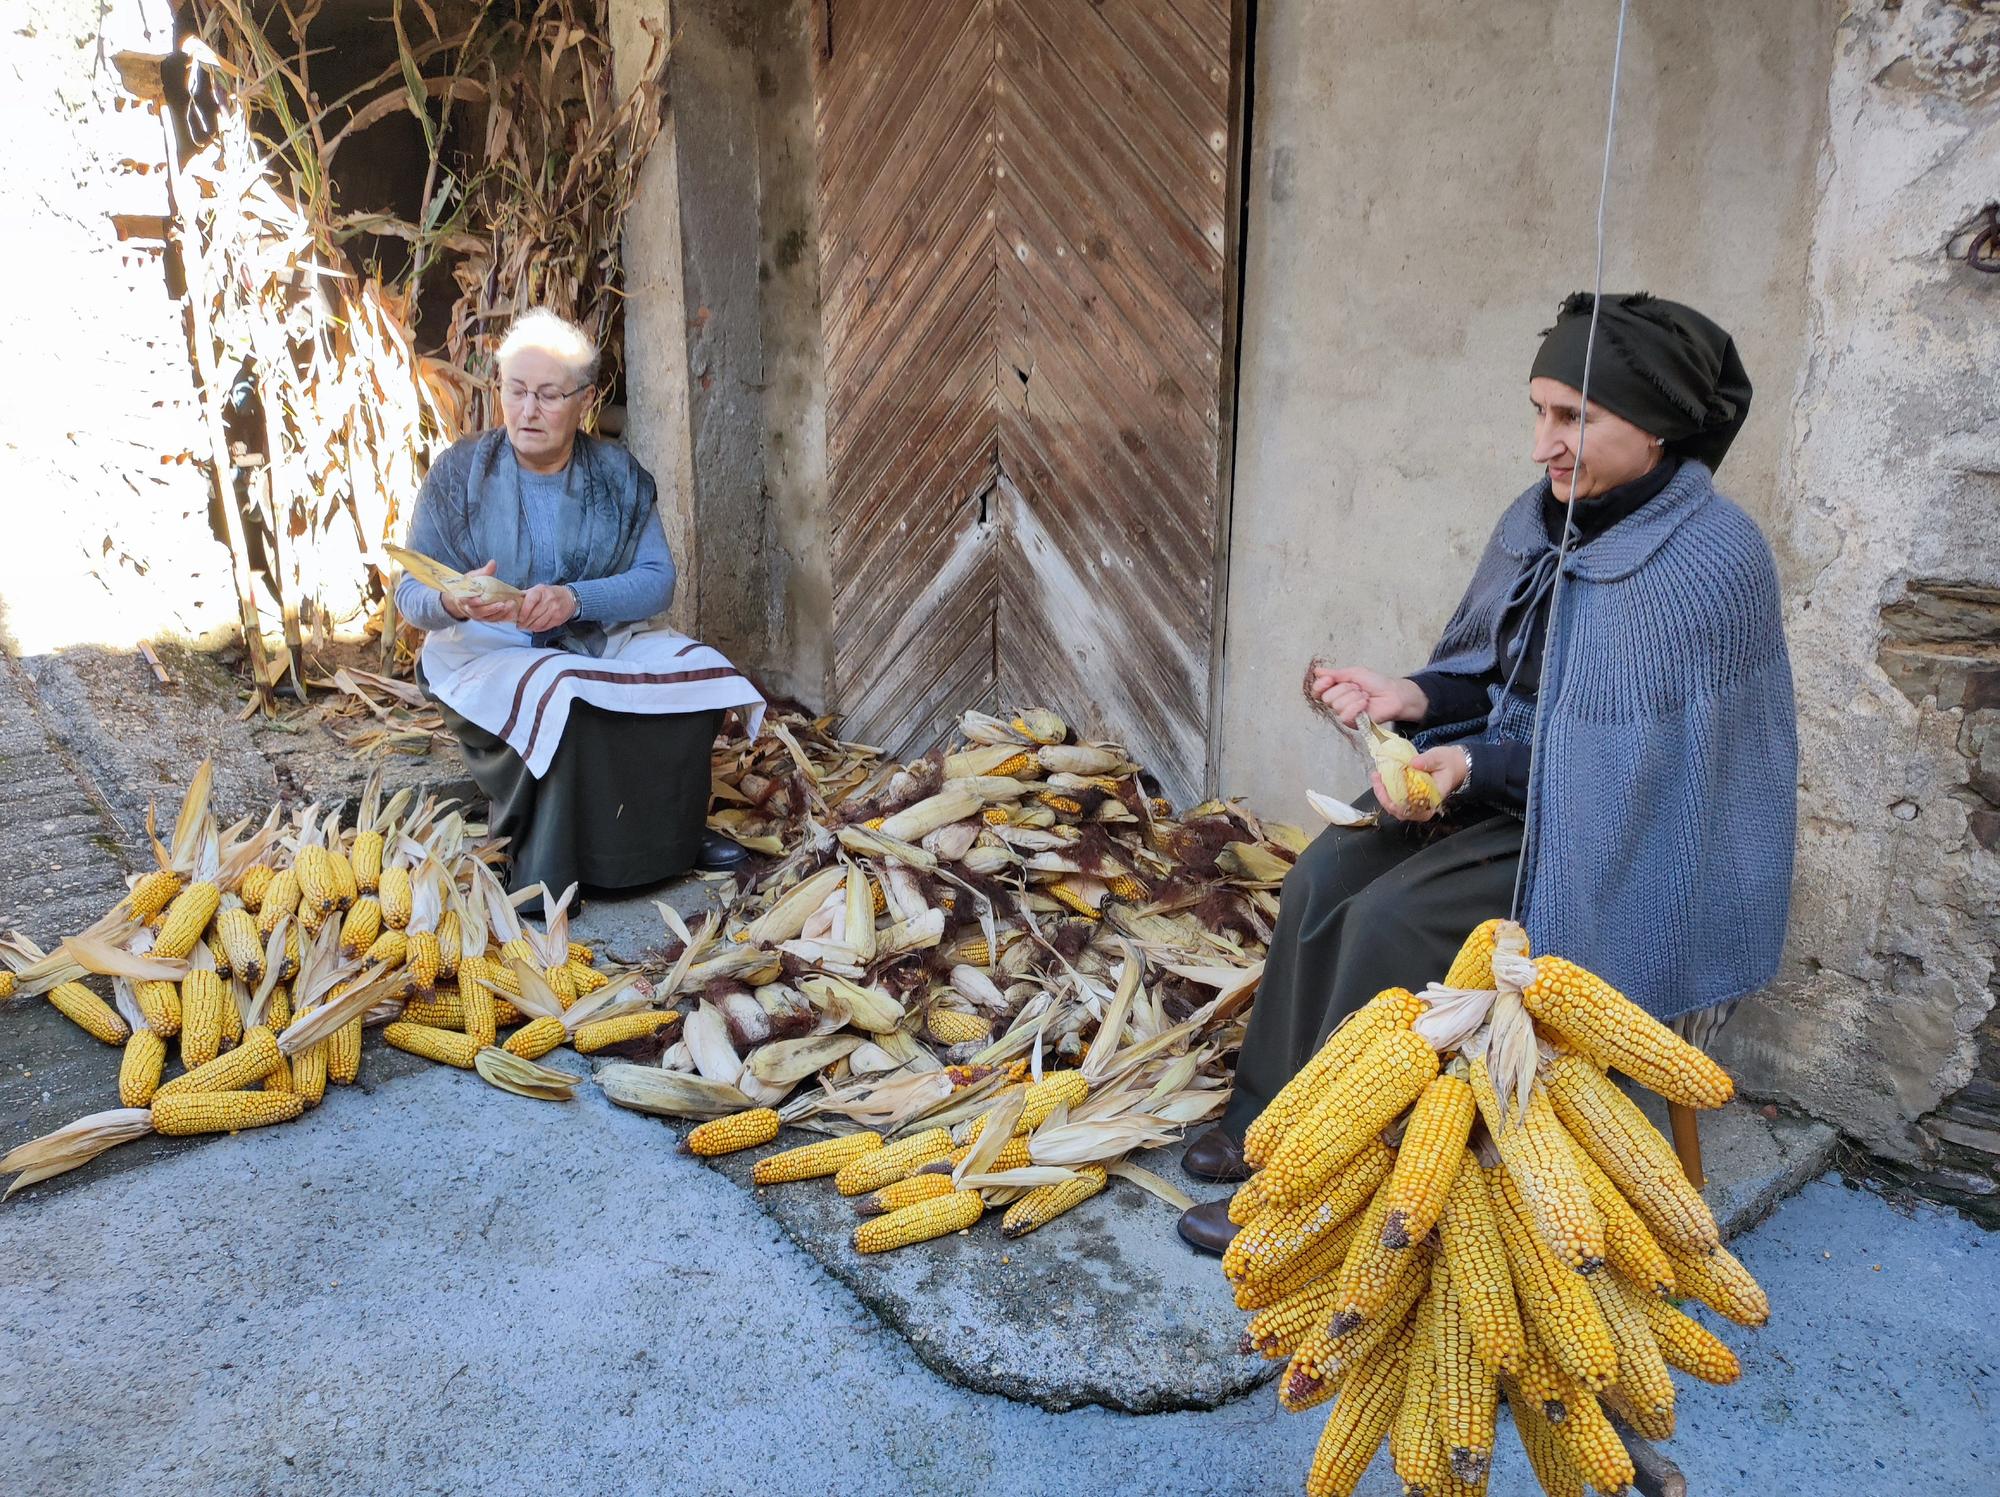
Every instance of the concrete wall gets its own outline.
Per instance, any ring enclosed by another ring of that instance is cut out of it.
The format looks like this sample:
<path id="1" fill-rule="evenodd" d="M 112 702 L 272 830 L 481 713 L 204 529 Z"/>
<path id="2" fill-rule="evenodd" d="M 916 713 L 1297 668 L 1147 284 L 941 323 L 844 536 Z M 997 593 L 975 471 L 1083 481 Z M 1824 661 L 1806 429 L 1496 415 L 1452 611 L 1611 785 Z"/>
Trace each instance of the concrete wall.
<path id="1" fill-rule="evenodd" d="M 1221 785 L 1271 812 L 1304 818 L 1307 787 L 1350 794 L 1366 783 L 1337 739 L 1303 707 L 1297 683 L 1314 654 L 1405 672 L 1421 664 L 1504 504 L 1539 475 L 1529 462 L 1528 362 L 1562 295 L 1591 283 L 1595 202 L 1616 7 L 1560 0 L 1474 6 L 1435 0 L 1381 7 L 1347 0 L 1262 0 L 1259 10 L 1224 696 Z M 1824 0 L 1757 0 L 1728 10 L 1692 5 L 1635 4 L 1628 29 L 1606 277 L 1607 289 L 1644 289 L 1697 304 L 1735 332 L 1758 390 L 1751 420 L 1723 472 L 1724 486 L 1769 524 L 1805 326 L 1804 277 L 1831 44 Z"/>

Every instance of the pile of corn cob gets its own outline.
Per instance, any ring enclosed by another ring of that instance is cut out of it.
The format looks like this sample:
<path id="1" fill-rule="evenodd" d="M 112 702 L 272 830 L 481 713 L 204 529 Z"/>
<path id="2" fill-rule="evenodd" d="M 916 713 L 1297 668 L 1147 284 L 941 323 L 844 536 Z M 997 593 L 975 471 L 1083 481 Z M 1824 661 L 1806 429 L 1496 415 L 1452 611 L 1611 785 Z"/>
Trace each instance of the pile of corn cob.
<path id="1" fill-rule="evenodd" d="M 1470 937 L 1444 982 L 1419 995 L 1388 989 L 1346 1021 L 1249 1130 L 1244 1153 L 1257 1170 L 1230 1205 L 1240 1231 L 1223 1260 L 1240 1308 L 1252 1311 L 1244 1351 L 1290 1360 L 1279 1386 L 1280 1405 L 1294 1413 L 1335 1398 L 1305 1486 L 1312 1497 L 1351 1493 L 1385 1436 L 1405 1490 L 1433 1497 L 1484 1490 L 1502 1397 L 1540 1483 L 1554 1497 L 1623 1492 L 1635 1471 L 1614 1419 L 1647 1440 L 1672 1436 L 1675 1396 L 1670 1367 L 1718 1384 L 1739 1376 L 1734 1353 L 1676 1303 L 1693 1299 L 1741 1325 L 1763 1325 L 1769 1303 L 1744 1266 L 1721 1245 L 1716 1223 L 1667 1143 L 1610 1076 L 1614 1068 L 1672 1101 L 1706 1109 L 1732 1096 L 1727 1073 L 1604 982 L 1557 956 L 1530 960 L 1520 926 L 1492 920 Z"/>
<path id="2" fill-rule="evenodd" d="M 48 954 L 19 932 L 0 942 L 0 997 L 44 997 L 93 1038 L 122 1048 L 118 1109 L 92 1115 L 0 1158 L 0 1173 L 18 1174 L 9 1191 L 77 1166 L 115 1144 L 144 1134 L 234 1131 L 295 1118 L 321 1101 L 326 1085 L 354 1083 L 363 1061 L 363 1026 L 380 1025 L 387 1044 L 435 1061 L 475 1071 L 497 1086 L 528 1096 L 565 1098 L 582 1077 L 534 1063 L 563 1043 L 586 1054 L 643 1040 L 675 1024 L 637 973 L 600 972 L 589 949 L 568 942 L 564 899 L 541 929 L 523 921 L 490 866 L 497 852 L 445 804 L 398 795 L 385 806 L 372 782 L 351 828 L 312 805 L 284 824 L 275 810 L 260 823 L 218 828 L 209 806 L 211 770 L 205 763 L 188 789 L 170 846 L 152 838 L 156 862 L 101 919 Z M 91 974 L 110 978 L 112 1003 L 85 984 Z"/>

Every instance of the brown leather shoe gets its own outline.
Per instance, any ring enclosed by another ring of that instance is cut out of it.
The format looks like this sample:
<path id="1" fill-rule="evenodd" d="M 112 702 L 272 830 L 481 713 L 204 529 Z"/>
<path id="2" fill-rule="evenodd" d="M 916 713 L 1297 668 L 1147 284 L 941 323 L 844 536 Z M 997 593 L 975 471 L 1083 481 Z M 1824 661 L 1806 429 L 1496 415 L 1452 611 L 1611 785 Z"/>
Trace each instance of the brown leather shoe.
<path id="1" fill-rule="evenodd" d="M 1242 1142 L 1224 1133 L 1219 1127 L 1213 1127 L 1196 1138 L 1185 1151 L 1181 1164 L 1185 1172 L 1198 1179 L 1227 1183 L 1246 1180 L 1253 1172 L 1243 1157 Z"/>
<path id="2" fill-rule="evenodd" d="M 1177 1229 L 1181 1238 L 1198 1251 L 1213 1256 L 1222 1257 L 1239 1228 L 1228 1219 L 1229 1200 L 1225 1198 L 1194 1205 L 1180 1215 Z"/>

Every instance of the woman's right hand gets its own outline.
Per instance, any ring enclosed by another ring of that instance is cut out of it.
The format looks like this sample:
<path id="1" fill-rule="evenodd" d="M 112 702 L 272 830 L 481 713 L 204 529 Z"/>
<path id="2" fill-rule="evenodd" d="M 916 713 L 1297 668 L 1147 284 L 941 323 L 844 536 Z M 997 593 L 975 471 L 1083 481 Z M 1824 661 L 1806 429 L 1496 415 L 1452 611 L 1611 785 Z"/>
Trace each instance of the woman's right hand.
<path id="1" fill-rule="evenodd" d="M 1377 723 L 1422 721 L 1428 710 L 1428 702 L 1422 691 L 1409 678 L 1393 678 L 1364 667 L 1315 668 L 1309 689 L 1312 696 L 1325 705 L 1344 726 L 1353 727 L 1359 715 L 1364 713 Z"/>
<path id="2" fill-rule="evenodd" d="M 512 623 L 518 620 L 518 601 L 504 601 L 488 602 L 472 597 L 455 599 L 448 591 L 440 594 L 445 611 L 456 619 L 493 623 Z M 491 560 L 465 575 L 471 576 L 491 576 L 497 573 L 497 561 Z"/>

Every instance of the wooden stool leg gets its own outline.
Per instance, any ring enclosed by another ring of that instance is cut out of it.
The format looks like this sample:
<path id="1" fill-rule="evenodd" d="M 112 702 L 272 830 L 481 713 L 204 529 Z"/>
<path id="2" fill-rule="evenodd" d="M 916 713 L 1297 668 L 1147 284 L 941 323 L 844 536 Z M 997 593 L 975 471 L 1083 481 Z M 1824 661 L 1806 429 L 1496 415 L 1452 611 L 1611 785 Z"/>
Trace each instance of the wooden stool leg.
<path id="1" fill-rule="evenodd" d="M 1667 1108 L 1674 1147 L 1687 1179 L 1697 1189 L 1704 1188 L 1705 1182 L 1696 1110 L 1686 1105 L 1669 1102 Z"/>

